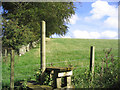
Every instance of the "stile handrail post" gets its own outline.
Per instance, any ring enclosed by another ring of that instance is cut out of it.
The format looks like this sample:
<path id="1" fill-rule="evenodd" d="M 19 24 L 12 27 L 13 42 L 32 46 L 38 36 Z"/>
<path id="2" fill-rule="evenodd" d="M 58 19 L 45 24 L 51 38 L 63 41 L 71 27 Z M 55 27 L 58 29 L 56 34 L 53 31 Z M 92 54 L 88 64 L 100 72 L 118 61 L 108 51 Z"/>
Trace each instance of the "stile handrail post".
<path id="1" fill-rule="evenodd" d="M 45 21 L 41 21 L 41 51 L 40 49 L 41 57 L 41 67 L 40 67 L 42 72 L 40 80 L 41 85 L 42 84 L 44 80 L 44 74 L 46 67 L 46 62 L 45 49 L 46 44 L 45 43 L 45 36 L 46 28 Z"/>
<path id="2" fill-rule="evenodd" d="M 46 67 L 46 61 L 45 58 L 46 60 L 45 53 L 45 45 L 46 47 L 45 40 L 45 32 L 46 30 L 45 21 L 42 21 L 41 24 L 41 65 L 42 73 L 45 71 Z"/>

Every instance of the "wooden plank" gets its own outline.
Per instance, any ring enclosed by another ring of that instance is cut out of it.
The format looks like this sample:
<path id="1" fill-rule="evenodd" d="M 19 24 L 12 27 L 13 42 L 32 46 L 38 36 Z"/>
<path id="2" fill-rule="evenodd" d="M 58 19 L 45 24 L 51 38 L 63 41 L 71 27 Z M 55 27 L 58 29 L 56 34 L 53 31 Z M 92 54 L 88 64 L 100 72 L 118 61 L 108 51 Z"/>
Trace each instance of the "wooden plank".
<path id="1" fill-rule="evenodd" d="M 61 71 L 69 71 L 73 70 L 73 67 L 47 67 L 46 69 L 47 71 L 51 71 L 54 70 L 59 72 L 59 71 L 63 72 Z"/>
<path id="2" fill-rule="evenodd" d="M 57 78 L 56 80 L 57 80 L 56 84 L 57 82 L 57 88 L 61 88 L 61 78 Z"/>
<path id="3" fill-rule="evenodd" d="M 69 72 L 64 72 L 58 73 L 58 77 L 60 77 L 71 76 L 73 72 L 71 71 L 67 71 Z"/>
<path id="4" fill-rule="evenodd" d="M 70 88 L 71 86 L 71 77 L 67 77 L 67 88 Z"/>

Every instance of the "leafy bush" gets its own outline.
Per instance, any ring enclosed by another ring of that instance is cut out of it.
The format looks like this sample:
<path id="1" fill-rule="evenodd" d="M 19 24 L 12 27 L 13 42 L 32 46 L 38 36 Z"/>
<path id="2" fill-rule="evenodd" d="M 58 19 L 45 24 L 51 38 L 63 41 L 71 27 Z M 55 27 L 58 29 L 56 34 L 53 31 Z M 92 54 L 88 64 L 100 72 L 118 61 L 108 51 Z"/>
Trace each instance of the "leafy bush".
<path id="1" fill-rule="evenodd" d="M 51 79 L 49 74 L 45 72 L 44 75 L 44 80 L 43 85 L 52 85 L 53 79 L 52 81 L 52 77 Z M 40 69 L 39 71 L 37 71 L 35 75 L 34 74 L 36 81 L 36 82 L 40 83 L 42 72 Z"/>
<path id="2" fill-rule="evenodd" d="M 108 88 L 114 84 L 118 81 L 118 75 L 119 77 L 118 70 L 118 59 L 113 59 L 115 58 L 111 52 L 112 48 L 107 50 L 104 50 L 105 56 L 106 57 L 102 58 L 102 62 L 100 66 L 96 66 L 95 75 L 95 80 L 93 82 L 95 85 L 96 86 L 104 88 Z"/>
<path id="3" fill-rule="evenodd" d="M 2 39 L 3 45 L 3 47 L 12 48 L 16 50 L 17 49 L 22 45 L 25 45 L 31 42 L 33 37 L 33 32 L 31 32 L 30 28 L 29 28 L 26 26 L 20 25 L 18 24 L 18 20 L 12 19 L 14 20 L 8 20 L 8 21 L 3 19 L 3 29 L 4 35 Z"/>
<path id="4" fill-rule="evenodd" d="M 118 70 L 118 59 L 113 59 L 115 58 L 111 52 L 112 48 L 110 49 L 108 49 L 104 50 L 105 56 L 106 57 L 102 58 L 102 61 L 100 65 L 95 64 L 95 72 L 93 76 L 92 74 L 89 70 L 89 68 L 87 68 L 82 71 L 83 73 L 73 75 L 72 81 L 76 88 L 108 88 L 112 86 L 117 83 L 119 83 L 118 76 L 119 78 L 119 74 L 120 72 Z M 77 70 L 75 70 L 74 73 L 77 73 Z"/>

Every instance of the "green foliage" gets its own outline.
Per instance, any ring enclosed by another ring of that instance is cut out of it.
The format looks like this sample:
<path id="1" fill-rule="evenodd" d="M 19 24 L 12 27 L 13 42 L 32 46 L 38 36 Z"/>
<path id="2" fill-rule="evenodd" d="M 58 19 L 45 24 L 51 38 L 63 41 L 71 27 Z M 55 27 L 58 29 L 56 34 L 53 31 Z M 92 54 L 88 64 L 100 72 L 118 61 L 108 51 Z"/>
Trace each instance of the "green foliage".
<path id="1" fill-rule="evenodd" d="M 72 77 L 72 82 L 75 86 L 77 88 L 90 88 L 91 84 L 91 78 L 92 80 L 91 74 L 88 68 L 84 69 L 82 69 L 81 73 L 77 73 L 78 71 L 79 70 L 74 70 L 74 73 Z"/>
<path id="2" fill-rule="evenodd" d="M 42 72 L 43 71 L 39 70 L 34 74 L 36 81 L 36 82 L 40 83 L 40 77 L 42 73 Z"/>
<path id="3" fill-rule="evenodd" d="M 95 79 L 94 83 L 96 86 L 100 85 L 98 86 L 104 88 L 104 87 L 108 88 L 117 82 L 118 82 L 119 73 L 118 75 L 119 71 L 118 70 L 118 62 L 119 60 L 118 59 L 114 59 L 113 53 L 112 55 L 111 52 L 112 48 L 110 49 L 108 49 L 104 50 L 105 56 L 106 57 L 102 58 L 102 62 L 100 67 L 99 65 L 99 69 L 97 65 L 96 68 L 97 66 L 95 74 Z"/>
<path id="4" fill-rule="evenodd" d="M 45 73 L 45 77 L 44 75 L 45 79 L 45 80 L 43 84 L 44 85 L 52 85 L 53 79 L 49 77 L 51 76 L 47 73 Z"/>
<path id="5" fill-rule="evenodd" d="M 52 85 L 53 79 L 52 81 L 52 77 L 51 79 L 50 76 L 46 71 L 44 74 L 44 80 L 43 85 Z M 42 73 L 41 68 L 40 70 L 36 72 L 34 76 L 35 76 L 36 82 L 40 83 L 41 78 L 40 80 Z"/>
<path id="6" fill-rule="evenodd" d="M 27 80 L 24 80 L 23 84 L 22 82 L 22 88 L 25 90 L 27 90 Z"/>
<path id="7" fill-rule="evenodd" d="M 102 61 L 101 65 L 96 65 L 95 68 L 94 76 L 89 70 L 89 68 L 87 68 L 81 72 L 84 72 L 80 74 L 78 74 L 73 76 L 73 81 L 72 81 L 75 86 L 79 88 L 109 88 L 115 84 L 119 82 L 118 77 L 119 77 L 118 70 L 118 59 L 114 59 L 114 57 L 111 53 L 110 55 L 112 49 L 113 48 L 104 50 L 105 56 Z M 73 72 L 77 72 L 76 70 Z"/>
<path id="8" fill-rule="evenodd" d="M 18 49 L 21 45 L 25 45 L 32 41 L 33 33 L 34 32 L 30 32 L 32 31 L 26 26 L 20 25 L 18 24 L 18 20 L 13 19 L 11 20 L 7 20 L 9 21 L 3 20 L 3 29 L 4 35 L 2 39 L 3 45 L 3 47 L 13 48 L 14 49 Z"/>
<path id="9" fill-rule="evenodd" d="M 63 35 L 67 32 L 67 28 L 68 28 L 66 24 L 68 20 L 69 17 L 71 17 L 71 15 L 75 13 L 74 10 L 75 8 L 73 3 L 71 2 L 56 2 L 58 3 L 54 2 L 36 2 L 38 3 L 34 2 L 3 2 L 2 4 L 4 9 L 4 13 L 3 15 L 7 18 L 11 19 L 12 18 L 18 19 L 18 23 L 23 25 L 27 25 L 32 31 L 32 33 L 33 31 L 35 36 L 36 34 L 36 38 L 39 38 L 40 34 L 39 36 L 40 28 L 40 24 L 41 20 L 45 20 L 47 22 L 46 24 L 47 28 L 46 32 L 47 37 L 48 37 L 56 33 L 56 34 Z M 8 11 L 8 13 L 5 12 Z"/>

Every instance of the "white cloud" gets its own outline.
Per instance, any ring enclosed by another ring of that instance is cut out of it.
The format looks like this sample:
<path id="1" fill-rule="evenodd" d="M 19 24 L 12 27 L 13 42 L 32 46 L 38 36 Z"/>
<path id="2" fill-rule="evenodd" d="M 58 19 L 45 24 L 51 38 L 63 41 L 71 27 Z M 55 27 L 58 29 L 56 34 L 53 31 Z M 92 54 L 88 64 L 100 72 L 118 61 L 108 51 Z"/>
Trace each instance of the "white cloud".
<path id="1" fill-rule="evenodd" d="M 118 28 L 118 17 L 108 17 L 104 22 L 103 24 L 105 24 L 103 25 L 111 28 Z"/>
<path id="2" fill-rule="evenodd" d="M 105 31 L 101 33 L 102 38 L 103 37 L 110 38 L 114 38 L 118 36 L 118 33 L 113 31 Z"/>
<path id="3" fill-rule="evenodd" d="M 112 5 L 109 5 L 107 1 L 101 1 L 99 0 L 95 2 L 91 5 L 92 9 L 92 10 L 89 12 L 93 15 L 88 18 L 93 19 L 100 19 L 104 17 L 105 16 L 111 16 L 109 17 L 113 16 L 111 17 L 117 17 L 118 15 L 118 8 Z"/>
<path id="4" fill-rule="evenodd" d="M 100 33 L 96 32 L 90 32 L 90 37 L 93 38 L 97 39 L 100 38 Z"/>
<path id="5" fill-rule="evenodd" d="M 114 28 L 115 28 L 119 27 L 117 26 L 118 22 L 118 8 L 116 6 L 110 5 L 109 5 L 107 1 L 101 1 L 99 0 L 95 2 L 91 5 L 92 9 L 92 10 L 89 12 L 93 15 L 86 17 L 85 18 L 86 21 L 99 20 L 105 17 L 105 16 L 109 17 L 105 20 L 104 19 L 104 23 L 103 23 L 105 27 L 106 25 Z"/>
<path id="6" fill-rule="evenodd" d="M 101 32 L 89 32 L 85 30 L 75 30 L 71 33 L 72 35 L 72 37 L 68 35 L 63 36 L 55 35 L 57 34 L 52 35 L 52 38 L 75 38 L 88 39 L 117 39 L 118 37 L 118 32 L 113 31 L 109 30 L 108 30 Z"/>
<path id="7" fill-rule="evenodd" d="M 73 33 L 73 37 L 76 38 L 90 38 L 89 33 L 86 31 L 75 30 Z"/>
<path id="8" fill-rule="evenodd" d="M 68 20 L 70 20 L 70 24 L 76 24 L 77 21 L 80 20 L 80 19 L 76 13 L 75 15 L 71 15 L 73 16 Z"/>
<path id="9" fill-rule="evenodd" d="M 110 39 L 114 39 L 118 36 L 117 32 L 111 31 L 110 30 L 106 31 L 99 33 L 101 32 L 90 32 L 83 30 L 75 30 L 73 33 L 73 38 L 77 38 L 88 39 L 102 39 L 100 38 L 104 39 L 103 38 L 107 39 L 105 38 Z"/>
<path id="10" fill-rule="evenodd" d="M 109 5 L 107 1 L 96 1 L 96 2 L 92 4 L 93 9 L 89 12 L 93 14 L 92 18 L 93 17 L 95 19 L 100 19 L 104 17 L 105 16 L 117 16 L 117 12 L 118 14 L 117 9 L 115 6 Z"/>
<path id="11" fill-rule="evenodd" d="M 80 38 L 89 39 L 87 38 L 92 39 L 92 38 L 96 39 L 100 38 L 100 34 L 97 32 L 91 32 L 89 33 L 88 31 L 76 30 L 73 32 L 73 37 L 76 38 Z"/>

